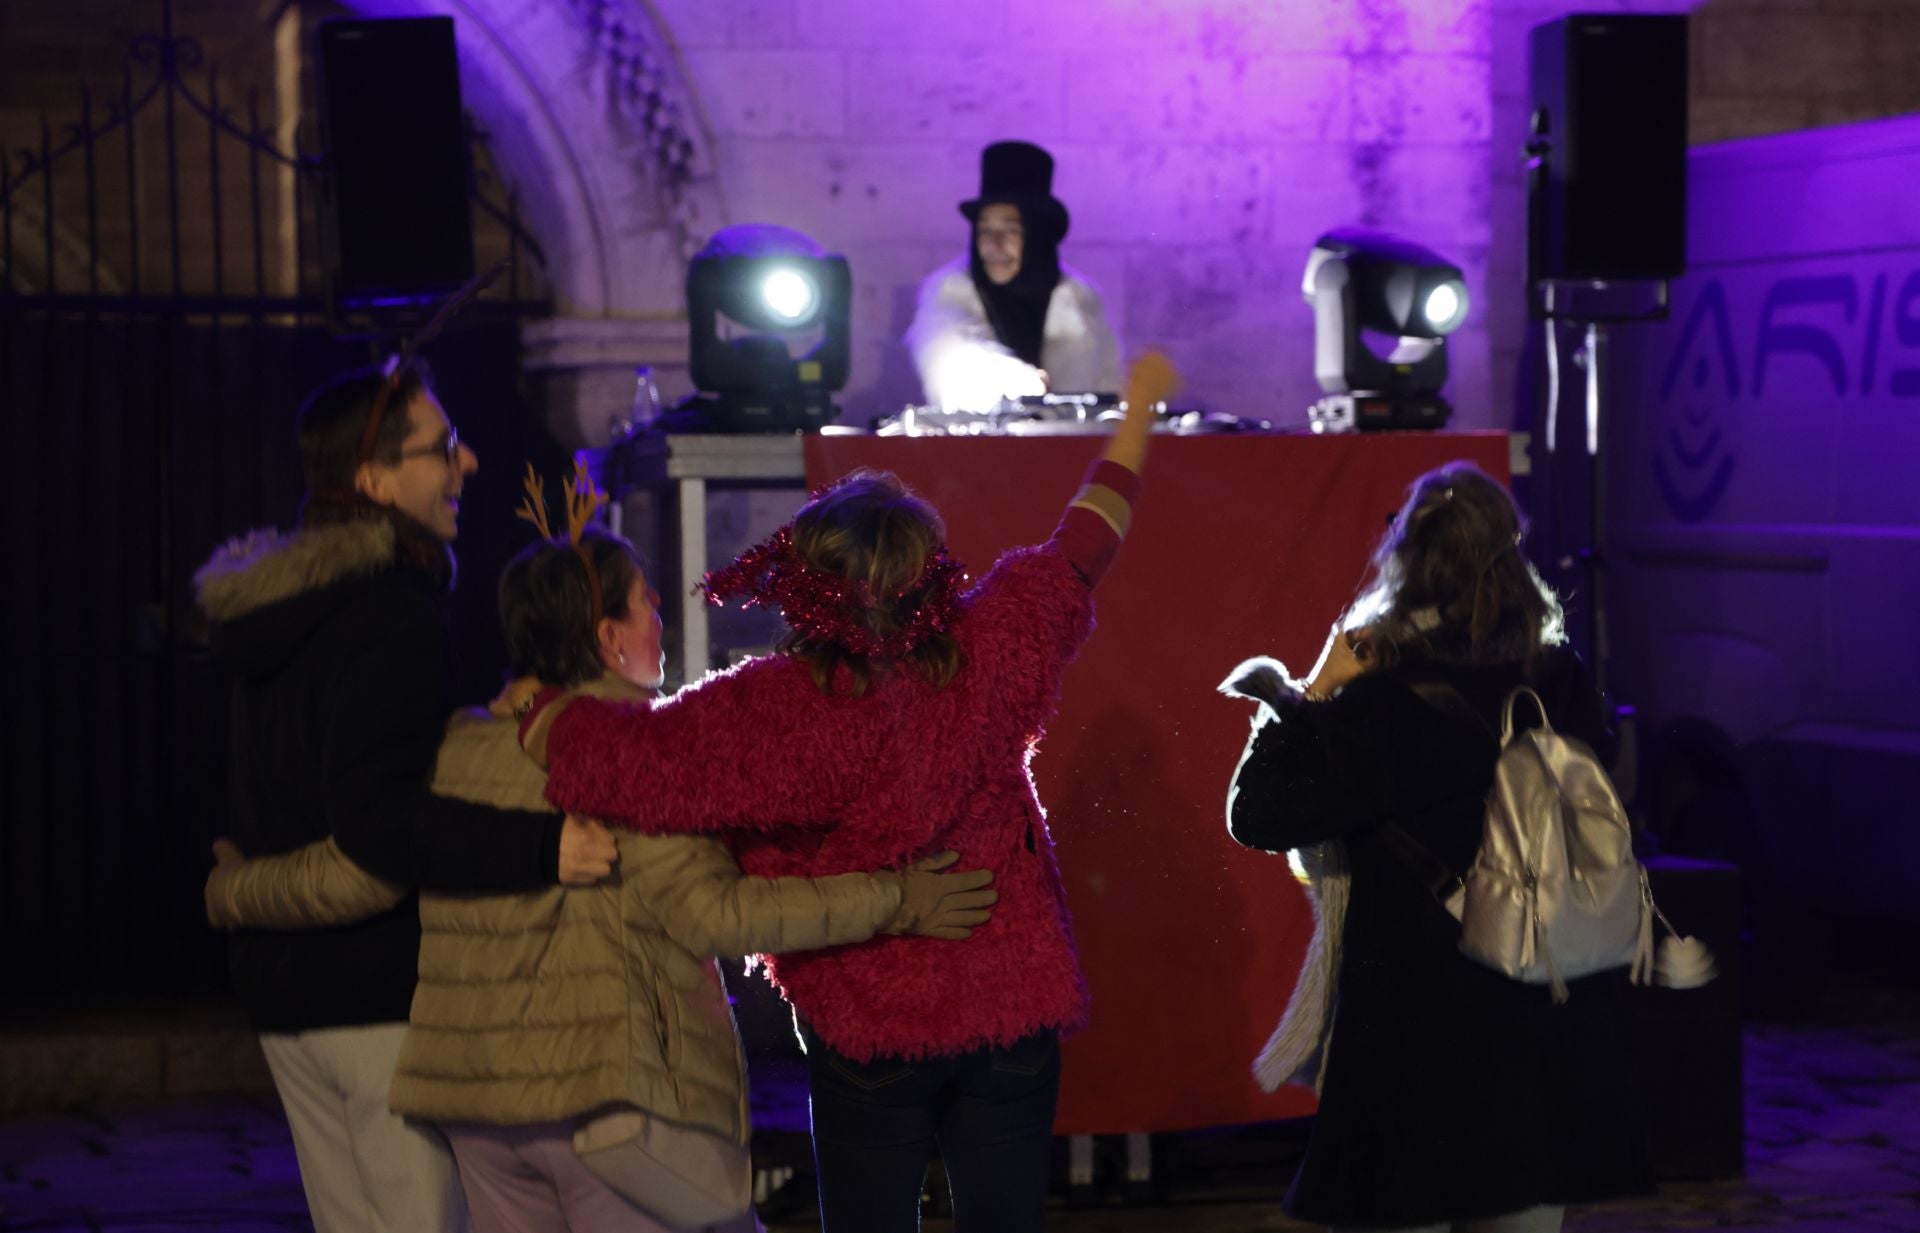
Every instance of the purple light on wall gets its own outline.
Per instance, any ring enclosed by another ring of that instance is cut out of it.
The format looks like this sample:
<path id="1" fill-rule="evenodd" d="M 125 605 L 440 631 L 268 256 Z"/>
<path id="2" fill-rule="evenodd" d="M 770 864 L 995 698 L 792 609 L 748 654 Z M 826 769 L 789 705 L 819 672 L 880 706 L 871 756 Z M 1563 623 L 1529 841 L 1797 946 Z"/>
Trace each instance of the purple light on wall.
<path id="1" fill-rule="evenodd" d="M 1726 822 L 1769 871 L 1817 904 L 1859 915 L 1914 918 L 1920 899 L 1920 833 L 1905 822 L 1920 784 L 1920 732 L 1910 698 L 1920 667 L 1909 616 L 1920 599 L 1920 489 L 1911 482 L 1911 461 L 1920 450 L 1920 224 L 1909 205 L 1920 166 L 1920 120 L 1912 118 L 1699 147 L 1689 157 L 1690 272 L 1677 283 L 1669 321 L 1621 333 L 1616 385 L 1628 391 L 1610 425 L 1619 569 L 1614 643 L 1620 650 L 1619 691 L 1639 704 L 1651 730 L 1691 730 L 1699 739 L 1673 742 L 1665 757 L 1723 767 L 1749 809 Z"/>

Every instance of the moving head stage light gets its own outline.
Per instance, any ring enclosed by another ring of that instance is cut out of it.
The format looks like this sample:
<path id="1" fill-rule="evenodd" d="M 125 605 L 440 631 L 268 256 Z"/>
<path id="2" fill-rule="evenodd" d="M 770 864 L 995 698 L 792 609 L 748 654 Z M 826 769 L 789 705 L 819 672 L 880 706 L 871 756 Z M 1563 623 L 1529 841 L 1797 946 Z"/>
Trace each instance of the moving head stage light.
<path id="1" fill-rule="evenodd" d="M 1443 427 L 1452 411 L 1439 392 L 1447 374 L 1445 337 L 1464 322 L 1469 304 L 1462 270 L 1425 247 L 1383 232 L 1345 227 L 1325 234 L 1315 244 L 1306 266 L 1302 291 L 1315 313 L 1315 374 L 1325 396 L 1309 410 L 1314 432 Z M 1390 354 L 1380 357 L 1365 342 L 1369 333 L 1396 339 Z"/>
<path id="2" fill-rule="evenodd" d="M 667 427 L 695 431 L 744 432 L 816 430 L 840 414 L 830 395 L 845 385 L 849 370 L 850 272 L 845 257 L 828 255 L 810 238 L 789 228 L 745 224 L 717 232 L 689 264 L 687 280 L 691 377 L 698 391 L 667 417 Z"/>

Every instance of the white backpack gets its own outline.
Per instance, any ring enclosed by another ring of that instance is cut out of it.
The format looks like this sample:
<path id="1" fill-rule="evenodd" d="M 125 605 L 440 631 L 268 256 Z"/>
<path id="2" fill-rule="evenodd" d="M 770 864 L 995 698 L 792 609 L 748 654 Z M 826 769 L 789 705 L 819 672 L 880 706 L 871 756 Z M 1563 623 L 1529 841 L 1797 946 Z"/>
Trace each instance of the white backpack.
<path id="1" fill-rule="evenodd" d="M 1461 889 L 1448 906 L 1462 922 L 1461 950 L 1470 957 L 1523 983 L 1550 985 L 1556 1003 L 1567 999 L 1566 981 L 1609 969 L 1629 966 L 1634 984 L 1652 978 L 1655 909 L 1644 869 L 1633 856 L 1631 823 L 1606 772 L 1588 745 L 1554 731 L 1538 693 L 1523 685 L 1510 692 L 1503 709 L 1501 747 L 1487 804 L 1481 845 Z M 1530 699 L 1541 716 L 1539 727 L 1515 733 L 1514 708 L 1522 698 Z"/>

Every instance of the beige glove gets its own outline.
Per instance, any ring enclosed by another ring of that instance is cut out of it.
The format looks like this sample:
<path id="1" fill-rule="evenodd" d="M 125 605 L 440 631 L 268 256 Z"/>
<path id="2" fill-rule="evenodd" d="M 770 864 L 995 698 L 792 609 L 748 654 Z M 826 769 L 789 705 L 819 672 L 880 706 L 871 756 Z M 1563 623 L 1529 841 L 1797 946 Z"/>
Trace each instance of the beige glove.
<path id="1" fill-rule="evenodd" d="M 887 934 L 913 934 L 956 941 L 970 936 L 971 928 L 987 923 L 991 915 L 989 909 L 997 900 L 997 893 L 989 887 L 994 877 L 989 870 L 943 873 L 959 859 L 957 852 L 947 851 L 929 857 L 891 875 L 899 882 L 902 892 L 901 906 L 882 929 Z"/>

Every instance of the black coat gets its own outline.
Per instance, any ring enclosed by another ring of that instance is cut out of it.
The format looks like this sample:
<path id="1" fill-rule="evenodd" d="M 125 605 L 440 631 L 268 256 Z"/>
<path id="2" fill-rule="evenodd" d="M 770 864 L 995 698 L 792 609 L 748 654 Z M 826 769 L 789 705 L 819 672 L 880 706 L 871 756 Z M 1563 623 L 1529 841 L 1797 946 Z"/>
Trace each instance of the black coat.
<path id="1" fill-rule="evenodd" d="M 1465 874 L 1477 850 L 1495 759 L 1500 705 L 1523 679 L 1540 691 L 1556 728 L 1606 751 L 1601 706 L 1574 656 L 1558 651 L 1542 655 L 1529 679 L 1519 665 L 1422 668 L 1464 695 L 1478 717 L 1445 712 L 1412 691 L 1407 667 L 1362 676 L 1328 702 L 1291 701 L 1257 731 L 1233 783 L 1229 830 L 1244 845 L 1278 851 L 1336 838 L 1347 841 L 1352 888 L 1318 1118 L 1286 1209 L 1301 1219 L 1340 1225 L 1403 1226 L 1492 1216 L 1544 1203 L 1578 1203 L 1646 1192 L 1653 1186 L 1627 1038 L 1625 969 L 1572 982 L 1569 1002 L 1555 1007 L 1547 990 L 1507 979 L 1458 953 L 1459 925 L 1435 902 L 1425 870 L 1382 831 L 1392 820 L 1456 874 Z"/>
<path id="2" fill-rule="evenodd" d="M 549 813 L 501 810 L 430 794 L 428 784 L 453 701 L 450 650 L 439 582 L 430 572 L 398 562 L 392 527 L 382 522 L 308 529 L 286 538 L 260 534 L 222 550 L 195 578 L 202 606 L 213 620 L 213 652 L 233 680 L 229 758 L 232 839 L 250 857 L 285 853 L 331 835 L 355 864 L 388 881 L 446 892 L 508 892 L 552 884 L 557 874 L 560 819 Z M 420 932 L 416 899 L 410 896 L 387 913 L 349 926 L 299 931 L 237 930 L 228 948 L 233 983 L 257 1030 L 281 1032 L 407 1020 L 414 989 Z"/>

